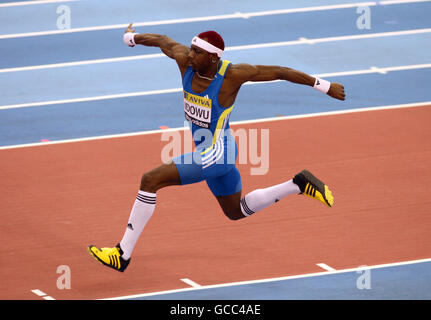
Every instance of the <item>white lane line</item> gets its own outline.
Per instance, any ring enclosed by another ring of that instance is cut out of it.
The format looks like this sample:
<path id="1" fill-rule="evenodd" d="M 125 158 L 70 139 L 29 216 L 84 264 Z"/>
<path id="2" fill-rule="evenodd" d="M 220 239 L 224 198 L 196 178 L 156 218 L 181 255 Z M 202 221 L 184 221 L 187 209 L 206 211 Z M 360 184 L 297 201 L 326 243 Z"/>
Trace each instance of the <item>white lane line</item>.
<path id="1" fill-rule="evenodd" d="M 43 297 L 41 296 L 46 296 L 46 293 L 45 293 L 38 289 L 35 289 L 30 291 L 37 295 Z"/>
<path id="2" fill-rule="evenodd" d="M 170 89 L 166 89 L 143 91 L 98 96 L 79 98 L 45 101 L 6 105 L 0 106 L 0 110 L 21 108 L 43 106 L 50 106 L 58 104 L 63 104 L 94 101 L 121 98 L 163 94 L 180 92 L 184 89 L 180 88 L 172 88 Z M 423 64 L 399 66 L 376 68 L 378 67 L 372 67 L 368 69 L 326 73 L 311 75 L 314 77 L 327 78 L 354 75 L 378 73 L 387 73 L 393 71 L 401 71 L 431 68 L 431 63 L 427 64 Z M 254 85 L 267 83 L 269 82 L 248 82 L 244 85 Z M 279 82 L 283 80 L 270 81 L 273 82 Z"/>
<path id="3" fill-rule="evenodd" d="M 324 263 L 317 263 L 316 265 L 325 270 L 329 271 L 333 272 L 331 271 L 336 271 L 336 269 L 331 267 Z"/>
<path id="4" fill-rule="evenodd" d="M 30 66 L 21 67 L 7 68 L 0 69 L 0 73 L 16 72 L 21 71 L 26 71 L 55 68 L 77 66 L 95 64 L 106 63 L 110 63 L 128 61 L 138 60 L 145 59 L 151 59 L 155 58 L 166 57 L 166 55 L 162 53 L 157 54 L 148 54 L 132 56 L 121 57 L 98 59 L 94 59 L 69 62 L 50 64 Z"/>
<path id="5" fill-rule="evenodd" d="M 310 44 L 311 45 L 315 43 L 312 39 L 309 39 L 304 37 L 300 37 L 298 40 L 306 44 Z"/>
<path id="6" fill-rule="evenodd" d="M 156 21 L 140 22 L 133 23 L 135 27 L 139 27 L 161 25 L 207 21 L 242 18 L 243 19 L 253 17 L 282 14 L 287 14 L 305 12 L 321 11 L 339 9 L 345 9 L 366 6 L 370 7 L 380 5 L 376 2 L 359 2 L 355 3 L 351 3 L 332 5 L 297 8 L 265 11 L 244 13 L 238 12 L 231 14 L 218 15 L 201 17 L 163 20 Z M 0 39 L 17 38 L 24 37 L 39 36 L 70 33 L 107 30 L 116 29 L 126 29 L 129 23 L 125 24 L 121 24 L 87 27 L 44 31 L 23 33 L 9 34 L 0 35 Z M 403 3 L 426 2 L 431 1 L 431 0 L 415 0 L 411 1 L 395 2 L 388 1 L 381 4 L 387 5 Z"/>
<path id="7" fill-rule="evenodd" d="M 310 38 L 301 37 L 297 40 L 246 45 L 226 47 L 225 52 L 234 51 L 256 49 L 264 48 L 281 47 L 307 44 L 311 45 L 319 43 L 354 40 L 378 38 L 384 37 L 401 36 L 419 34 L 431 33 L 431 28 L 427 28 L 423 29 L 418 29 L 387 32 L 352 35 L 332 37 L 308 39 Z M 106 63 L 111 63 L 147 59 L 166 57 L 162 52 L 158 54 L 149 54 L 101 59 L 94 59 L 70 62 L 69 62 L 19 67 L 6 68 L 0 69 L 0 73 L 4 73 L 24 71 L 27 71 L 56 68 Z"/>
<path id="8" fill-rule="evenodd" d="M 327 116 L 365 112 L 407 108 L 431 106 L 431 101 L 427 101 L 423 102 L 383 106 L 368 107 L 335 111 L 314 113 L 290 116 L 275 117 L 251 120 L 237 121 L 230 122 L 230 126 L 234 127 L 238 125 L 271 122 L 287 120 L 309 118 L 323 116 Z M 118 134 L 81 138 L 34 143 L 5 146 L 0 146 L 0 150 L 18 149 L 20 148 L 44 146 L 50 145 L 90 141 L 117 138 L 137 136 L 155 134 L 187 130 L 190 127 L 178 127 L 176 128 L 172 128 L 137 132 Z"/>
<path id="9" fill-rule="evenodd" d="M 362 266 L 355 268 L 345 269 L 333 271 L 327 272 L 329 271 L 322 272 L 305 274 L 290 276 L 281 277 L 247 281 L 236 282 L 219 284 L 213 285 L 202 286 L 198 288 L 188 288 L 164 291 L 132 295 L 125 296 L 100 299 L 98 300 L 117 300 L 138 298 L 158 295 L 200 290 L 233 286 L 234 286 L 263 283 L 296 279 L 320 276 L 325 276 L 329 274 L 336 274 L 361 271 L 369 269 L 376 269 L 400 266 L 412 264 L 421 263 L 431 262 L 431 258 L 426 259 L 414 260 L 401 262 L 368 266 Z"/>
<path id="10" fill-rule="evenodd" d="M 30 1 L 12 2 L 8 2 L 0 4 L 0 8 L 7 7 L 21 6 L 30 5 L 46 4 L 55 3 L 72 2 L 81 1 L 79 0 L 41 0 L 37 1 Z"/>
<path id="11" fill-rule="evenodd" d="M 371 68 L 370 66 L 370 70 L 372 70 L 376 72 L 376 73 L 385 74 L 388 72 L 384 70 L 383 69 L 372 66 Z"/>
<path id="12" fill-rule="evenodd" d="M 69 99 L 57 100 L 41 102 L 30 103 L 20 104 L 5 106 L 0 106 L 0 110 L 5 109 L 17 108 L 30 107 L 59 104 L 70 103 L 84 102 L 100 100 L 112 99 L 129 97 L 150 95 L 154 95 L 178 92 L 182 91 L 182 88 L 175 88 L 171 89 L 166 89 L 145 91 L 117 94 L 90 97 L 82 98 Z"/>
<path id="13" fill-rule="evenodd" d="M 56 300 L 53 297 L 49 296 L 45 293 L 42 291 L 38 289 L 35 289 L 30 291 L 35 294 L 40 297 L 41 297 L 46 300 Z"/>
<path id="14" fill-rule="evenodd" d="M 426 28 L 422 29 L 418 29 L 398 31 L 375 33 L 364 34 L 341 36 L 321 38 L 311 38 L 311 39 L 302 37 L 297 40 L 288 41 L 257 44 L 236 46 L 229 47 L 224 51 L 233 51 L 250 49 L 254 49 L 274 47 L 279 47 L 295 45 L 304 44 L 312 44 L 330 42 L 341 41 L 354 40 L 376 38 L 395 36 L 399 36 L 408 35 L 429 33 L 431 32 L 431 28 Z"/>
<path id="15" fill-rule="evenodd" d="M 386 5 L 401 4 L 405 4 L 419 2 L 428 2 L 431 0 L 390 0 L 386 1 L 379 1 L 378 4 L 381 5 Z"/>
<path id="16" fill-rule="evenodd" d="M 184 279 L 179 279 L 192 287 L 197 288 L 201 287 L 202 286 L 193 281 L 187 278 L 182 278 Z"/>

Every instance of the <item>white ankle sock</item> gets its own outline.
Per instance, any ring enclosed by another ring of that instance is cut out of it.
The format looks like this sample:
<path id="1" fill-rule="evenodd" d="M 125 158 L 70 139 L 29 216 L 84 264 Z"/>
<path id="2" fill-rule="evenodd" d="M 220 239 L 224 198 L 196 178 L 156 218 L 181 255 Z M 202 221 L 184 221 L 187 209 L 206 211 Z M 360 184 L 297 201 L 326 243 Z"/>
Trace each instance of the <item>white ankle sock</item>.
<path id="1" fill-rule="evenodd" d="M 120 246 L 123 252 L 122 259 L 128 260 L 130 257 L 139 237 L 145 226 L 151 217 L 154 211 L 156 202 L 156 194 L 143 191 L 140 190 L 133 206 L 129 219 L 127 228 L 121 241 Z"/>
<path id="2" fill-rule="evenodd" d="M 298 186 L 291 180 L 277 185 L 262 189 L 258 189 L 251 192 L 246 195 L 241 201 L 241 210 L 244 215 L 248 216 L 269 206 L 280 200 L 286 196 L 292 194 L 298 194 L 301 192 Z"/>

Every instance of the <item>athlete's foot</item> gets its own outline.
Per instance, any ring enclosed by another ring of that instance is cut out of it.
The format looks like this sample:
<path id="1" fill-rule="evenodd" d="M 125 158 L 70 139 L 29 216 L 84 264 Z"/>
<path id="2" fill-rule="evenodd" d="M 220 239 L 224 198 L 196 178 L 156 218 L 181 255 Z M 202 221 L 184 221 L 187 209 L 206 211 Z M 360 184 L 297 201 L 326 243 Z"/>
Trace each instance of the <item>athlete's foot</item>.
<path id="1" fill-rule="evenodd" d="M 98 248 L 92 245 L 88 246 L 88 250 L 93 257 L 104 265 L 114 269 L 118 271 L 123 272 L 127 267 L 131 259 L 125 260 L 122 257 L 123 252 L 121 249 L 119 243 L 118 245 L 112 248 Z"/>
<path id="2" fill-rule="evenodd" d="M 332 207 L 334 203 L 334 199 L 332 193 L 327 185 L 326 185 L 307 170 L 304 170 L 299 173 L 293 178 L 293 182 L 298 185 L 301 191 L 301 194 L 303 194 L 320 201 L 327 205 L 328 207 Z"/>

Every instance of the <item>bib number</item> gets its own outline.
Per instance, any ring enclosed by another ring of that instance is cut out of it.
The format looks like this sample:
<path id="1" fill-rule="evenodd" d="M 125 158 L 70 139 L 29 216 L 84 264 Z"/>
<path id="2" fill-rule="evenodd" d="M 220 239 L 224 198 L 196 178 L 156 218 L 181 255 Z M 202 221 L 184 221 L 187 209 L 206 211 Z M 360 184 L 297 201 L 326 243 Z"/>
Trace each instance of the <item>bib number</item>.
<path id="1" fill-rule="evenodd" d="M 198 126 L 204 128 L 210 128 L 211 118 L 211 112 L 212 100 L 207 98 L 195 95 L 189 93 L 184 91 L 184 104 L 185 118 L 189 121 Z"/>

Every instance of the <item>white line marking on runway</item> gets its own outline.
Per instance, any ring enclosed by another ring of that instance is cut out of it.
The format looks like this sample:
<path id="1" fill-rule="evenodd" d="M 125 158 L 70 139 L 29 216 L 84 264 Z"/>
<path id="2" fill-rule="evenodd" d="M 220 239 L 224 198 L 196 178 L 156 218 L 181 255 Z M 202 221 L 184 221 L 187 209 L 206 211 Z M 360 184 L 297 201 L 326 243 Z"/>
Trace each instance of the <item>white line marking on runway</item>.
<path id="1" fill-rule="evenodd" d="M 376 73 L 385 74 L 388 72 L 383 69 L 372 66 L 371 68 L 370 66 L 370 70 L 372 70 L 376 72 Z"/>
<path id="2" fill-rule="evenodd" d="M 57 3 L 72 2 L 81 1 L 79 0 L 41 0 L 37 1 L 30 1 L 12 2 L 0 3 L 0 8 L 9 7 L 19 6 L 32 5 L 44 4 Z"/>
<path id="3" fill-rule="evenodd" d="M 28 107 L 49 106 L 59 104 L 76 103 L 112 99 L 131 97 L 172 93 L 180 92 L 184 89 L 181 88 L 173 88 L 169 89 L 165 89 L 144 91 L 116 94 L 79 98 L 67 99 L 46 101 L 25 103 L 0 106 L 0 110 L 22 108 Z M 399 66 L 376 68 L 378 67 L 372 67 L 368 69 L 326 73 L 311 75 L 314 77 L 327 78 L 353 75 L 377 73 L 383 73 L 385 74 L 392 71 L 401 71 L 410 70 L 431 68 L 431 63 L 429 64 L 423 64 Z M 270 82 L 248 82 L 244 85 L 252 85 L 268 83 Z M 273 82 L 279 82 L 284 80 L 270 81 Z"/>
<path id="4" fill-rule="evenodd" d="M 250 15 L 245 14 L 247 13 L 235 12 L 235 15 L 244 19 L 249 19 L 250 17 Z"/>
<path id="5" fill-rule="evenodd" d="M 423 102 L 383 106 L 368 107 L 335 111 L 314 113 L 290 116 L 275 117 L 251 120 L 237 121 L 230 122 L 231 126 L 256 123 L 260 123 L 296 119 L 336 115 L 354 113 L 373 111 L 378 111 L 395 109 L 416 107 L 429 106 L 431 105 L 431 101 L 427 101 Z M 0 151 L 3 150 L 31 147 L 46 146 L 50 145 L 98 140 L 116 138 L 128 137 L 163 133 L 175 131 L 181 131 L 189 129 L 189 127 L 178 127 L 176 128 L 172 128 L 156 130 L 118 134 L 81 138 L 34 143 L 5 146 L 0 146 Z"/>
<path id="6" fill-rule="evenodd" d="M 39 65 L 20 67 L 6 68 L 0 69 L 0 73 L 17 72 L 22 71 L 26 71 L 46 69 L 77 66 L 86 65 L 105 63 L 111 63 L 137 60 L 158 58 L 167 56 L 162 53 L 158 54 L 148 54 L 132 56 L 120 57 L 100 59 L 95 59 L 85 60 L 70 62 L 59 63 Z"/>
<path id="7" fill-rule="evenodd" d="M 312 39 L 309 39 L 304 37 L 300 37 L 298 40 L 306 44 L 310 44 L 311 45 L 315 43 Z"/>
<path id="8" fill-rule="evenodd" d="M 305 274 L 290 276 L 274 278 L 270 278 L 257 280 L 246 281 L 227 283 L 212 285 L 202 286 L 198 288 L 188 288 L 148 293 L 132 295 L 117 297 L 102 299 L 99 300 L 117 300 L 138 298 L 157 295 L 175 293 L 191 291 L 208 289 L 242 285 L 263 283 L 296 279 L 320 276 L 325 276 L 329 274 L 337 274 L 350 272 L 354 272 L 366 270 L 400 266 L 412 264 L 421 263 L 431 262 L 431 258 L 426 259 L 414 260 L 401 262 L 384 264 L 355 268 L 345 269 L 333 271 L 327 272 L 329 271 L 315 273 Z"/>
<path id="9" fill-rule="evenodd" d="M 317 263 L 316 265 L 325 270 L 330 271 L 336 271 L 336 269 L 331 267 L 324 263 Z"/>
<path id="10" fill-rule="evenodd" d="M 192 287 L 197 288 L 201 287 L 202 286 L 193 281 L 187 278 L 182 278 L 184 279 L 179 279 Z"/>
<path id="11" fill-rule="evenodd" d="M 43 297 L 41 296 L 46 296 L 46 293 L 45 293 L 38 289 L 35 289 L 30 291 L 37 295 Z"/>
<path id="12" fill-rule="evenodd" d="M 178 92 L 182 91 L 182 88 L 175 88 L 171 89 L 166 89 L 145 91 L 117 94 L 90 97 L 82 98 L 69 99 L 40 102 L 20 104 L 5 106 L 0 106 L 0 110 L 5 109 L 17 108 L 28 107 L 42 106 L 47 105 L 47 106 L 57 104 L 72 103 L 93 101 L 111 99 L 122 98 L 138 96 L 153 95 L 163 94 L 170 93 Z"/>
<path id="13" fill-rule="evenodd" d="M 292 45 L 305 44 L 312 44 L 330 42 L 352 40 L 376 38 L 395 36 L 411 35 L 416 34 L 431 33 L 431 28 L 425 28 L 423 29 L 419 29 L 396 31 L 375 33 L 363 34 L 352 35 L 340 36 L 321 38 L 304 38 L 297 40 L 288 41 L 257 44 L 236 46 L 229 47 L 224 51 L 234 51 L 239 50 L 254 49 L 274 47 L 279 47 Z"/>
<path id="14" fill-rule="evenodd" d="M 45 293 L 42 291 L 38 289 L 35 289 L 30 291 L 35 294 L 40 297 L 41 297 L 46 300 L 56 300 L 53 297 L 49 296 Z"/>
<path id="15" fill-rule="evenodd" d="M 409 35 L 431 33 L 431 28 L 427 28 L 423 29 L 418 29 L 378 33 L 362 34 L 342 36 L 310 39 L 310 38 L 301 37 L 297 40 L 246 45 L 226 47 L 225 52 L 232 51 L 246 50 L 277 47 L 281 47 L 306 44 L 311 45 L 318 43 L 364 39 L 368 39 L 384 37 L 400 36 Z M 114 63 L 118 62 L 139 60 L 146 59 L 162 58 L 166 57 L 162 52 L 157 54 L 149 54 L 101 59 L 95 59 L 49 64 L 18 67 L 6 68 L 0 69 L 0 73 L 28 71 L 57 68 L 106 63 Z"/>
<path id="16" fill-rule="evenodd" d="M 238 18 L 243 19 L 246 17 L 254 17 L 272 15 L 319 11 L 354 8 L 364 6 L 370 7 L 380 5 L 376 2 L 359 2 L 357 3 L 352 3 L 333 5 L 320 6 L 297 8 L 273 10 L 265 11 L 244 13 L 238 12 L 231 14 L 189 18 L 162 20 L 158 21 L 138 22 L 134 23 L 134 27 L 139 27 L 161 25 L 207 21 L 230 19 Z M 0 35 L 0 39 L 17 38 L 23 37 L 40 36 L 56 34 L 60 34 L 80 32 L 97 31 L 115 29 L 127 29 L 128 23 L 126 24 L 119 24 L 88 27 L 43 31 Z M 407 1 L 402 1 L 382 1 L 380 4 L 390 5 L 403 3 L 426 2 L 431 0 L 419 0 Z"/>
<path id="17" fill-rule="evenodd" d="M 386 1 L 379 1 L 378 4 L 381 5 L 385 5 L 402 4 L 408 4 L 418 2 L 428 2 L 431 0 L 390 0 Z"/>

